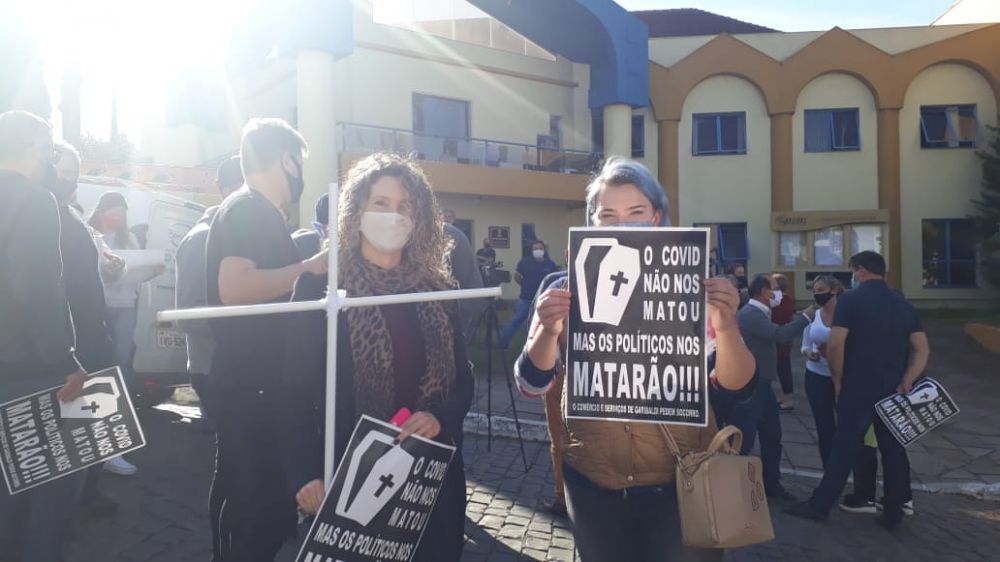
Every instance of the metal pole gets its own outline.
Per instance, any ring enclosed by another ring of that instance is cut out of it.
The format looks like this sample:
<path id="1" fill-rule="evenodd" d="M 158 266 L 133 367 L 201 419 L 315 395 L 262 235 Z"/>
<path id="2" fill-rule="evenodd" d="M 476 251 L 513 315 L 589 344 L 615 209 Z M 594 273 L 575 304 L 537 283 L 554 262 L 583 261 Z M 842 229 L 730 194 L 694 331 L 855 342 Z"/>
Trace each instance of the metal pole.
<path id="1" fill-rule="evenodd" d="M 158 322 L 171 322 L 189 320 L 198 320 L 227 317 L 238 317 L 324 310 L 328 308 L 327 304 L 332 296 L 314 301 L 306 301 L 249 305 L 206 307 L 160 311 L 157 315 Z M 450 290 L 421 293 L 412 293 L 359 297 L 336 297 L 339 304 L 337 308 L 341 310 L 346 308 L 431 301 L 488 298 L 499 298 L 501 294 L 499 288 L 482 288 L 478 289 Z"/>
<path id="2" fill-rule="evenodd" d="M 335 183 L 329 183 L 329 203 L 334 212 L 330 213 L 328 240 L 328 302 L 331 297 L 335 306 L 327 309 L 327 368 L 325 417 L 326 425 L 324 459 L 324 483 L 327 490 L 332 483 L 335 466 L 336 420 L 337 348 L 337 332 L 339 316 L 338 300 L 339 296 L 339 242 L 338 238 L 339 226 L 339 213 L 335 211 L 339 206 L 339 186 Z"/>

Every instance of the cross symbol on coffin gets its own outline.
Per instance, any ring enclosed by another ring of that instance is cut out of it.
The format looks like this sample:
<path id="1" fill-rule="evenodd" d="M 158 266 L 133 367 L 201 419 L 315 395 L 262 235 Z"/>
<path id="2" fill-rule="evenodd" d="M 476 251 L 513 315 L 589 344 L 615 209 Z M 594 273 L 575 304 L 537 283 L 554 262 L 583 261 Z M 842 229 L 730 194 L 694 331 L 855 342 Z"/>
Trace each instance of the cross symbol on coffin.
<path id="1" fill-rule="evenodd" d="M 621 285 L 629 283 L 629 279 L 626 278 L 623 271 L 618 271 L 617 274 L 611 276 L 610 279 L 614 284 L 612 295 L 616 297 L 618 296 L 620 291 Z"/>
<path id="2" fill-rule="evenodd" d="M 393 474 L 385 474 L 379 477 L 380 485 L 376 491 L 374 495 L 377 498 L 381 496 L 384 491 L 388 488 L 394 487 Z"/>
<path id="3" fill-rule="evenodd" d="M 927 392 L 925 392 L 920 395 L 920 398 L 924 400 L 927 401 L 930 397 Z"/>
<path id="4" fill-rule="evenodd" d="M 89 405 L 81 407 L 81 410 L 89 410 L 91 414 L 95 414 L 98 409 L 100 409 L 100 405 L 95 401 L 91 401 Z"/>

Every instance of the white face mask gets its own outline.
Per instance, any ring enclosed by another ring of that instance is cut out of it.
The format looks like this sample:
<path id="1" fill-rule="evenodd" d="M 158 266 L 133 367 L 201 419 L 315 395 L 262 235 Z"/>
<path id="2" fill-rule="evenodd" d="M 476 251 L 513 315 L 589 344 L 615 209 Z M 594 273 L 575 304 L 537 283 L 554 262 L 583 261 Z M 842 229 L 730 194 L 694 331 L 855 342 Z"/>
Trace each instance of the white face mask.
<path id="1" fill-rule="evenodd" d="M 532 254 L 535 259 L 540 259 L 544 258 L 545 253 L 544 250 L 534 250 L 533 249 Z"/>
<path id="2" fill-rule="evenodd" d="M 781 290 L 775 290 L 774 295 L 769 304 L 771 308 L 777 308 L 781 303 L 783 298 L 783 294 Z"/>
<path id="3" fill-rule="evenodd" d="M 371 245 L 382 252 L 393 252 L 401 250 L 407 244 L 413 229 L 412 220 L 398 213 L 380 212 L 363 212 L 361 219 L 360 231 Z"/>

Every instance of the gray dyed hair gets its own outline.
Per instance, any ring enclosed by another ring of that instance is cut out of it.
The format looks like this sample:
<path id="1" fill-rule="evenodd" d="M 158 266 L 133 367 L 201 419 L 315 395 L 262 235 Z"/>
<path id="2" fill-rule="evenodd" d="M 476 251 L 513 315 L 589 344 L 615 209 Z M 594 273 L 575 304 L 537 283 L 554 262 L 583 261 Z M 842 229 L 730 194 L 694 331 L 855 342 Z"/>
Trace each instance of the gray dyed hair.
<path id="1" fill-rule="evenodd" d="M 593 216 L 596 211 L 598 197 L 604 186 L 618 186 L 628 184 L 634 184 L 650 202 L 654 211 L 659 211 L 661 215 L 660 226 L 670 226 L 669 209 L 669 202 L 665 192 L 657 180 L 646 166 L 636 161 L 620 157 L 611 157 L 606 160 L 598 174 L 593 177 L 586 189 L 586 222 L 587 226 L 593 226 Z"/>

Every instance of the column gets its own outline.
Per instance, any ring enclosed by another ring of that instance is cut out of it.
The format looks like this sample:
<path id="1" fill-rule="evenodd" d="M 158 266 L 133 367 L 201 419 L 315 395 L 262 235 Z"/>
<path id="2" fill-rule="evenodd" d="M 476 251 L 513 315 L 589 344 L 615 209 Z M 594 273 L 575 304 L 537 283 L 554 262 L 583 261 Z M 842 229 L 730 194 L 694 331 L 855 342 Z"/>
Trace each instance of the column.
<path id="1" fill-rule="evenodd" d="M 771 189 L 772 211 L 793 211 L 793 177 L 792 173 L 793 163 L 792 131 L 793 113 L 781 113 L 770 115 L 771 165 Z"/>
<path id="2" fill-rule="evenodd" d="M 603 107 L 604 147 L 605 156 L 614 156 L 631 157 L 631 125 L 632 113 L 631 106 L 627 104 L 613 104 Z"/>
<path id="3" fill-rule="evenodd" d="M 293 222 L 308 224 L 314 219 L 315 204 L 320 195 L 327 192 L 329 183 L 338 181 L 337 129 L 334 114 L 334 55 L 327 52 L 304 50 L 297 53 L 297 127 L 309 145 L 309 154 L 304 167 L 305 188 L 299 207 L 299 217 L 292 217 Z"/>
<path id="4" fill-rule="evenodd" d="M 887 280 L 890 286 L 902 290 L 901 277 L 901 195 L 900 162 L 899 108 L 879 108 L 877 120 L 878 136 L 877 142 L 878 152 L 878 200 L 879 208 L 889 210 L 889 226 L 888 245 L 883 249 L 888 251 L 887 260 L 888 269 Z"/>
<path id="5" fill-rule="evenodd" d="M 658 178 L 669 199 L 671 225 L 680 226 L 679 217 L 679 119 L 668 119 L 658 121 Z"/>

